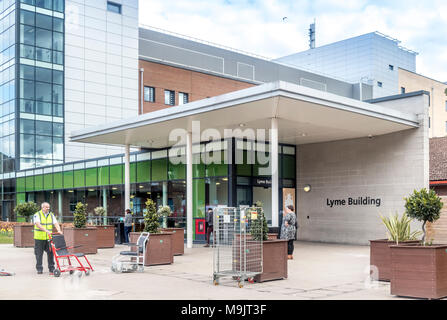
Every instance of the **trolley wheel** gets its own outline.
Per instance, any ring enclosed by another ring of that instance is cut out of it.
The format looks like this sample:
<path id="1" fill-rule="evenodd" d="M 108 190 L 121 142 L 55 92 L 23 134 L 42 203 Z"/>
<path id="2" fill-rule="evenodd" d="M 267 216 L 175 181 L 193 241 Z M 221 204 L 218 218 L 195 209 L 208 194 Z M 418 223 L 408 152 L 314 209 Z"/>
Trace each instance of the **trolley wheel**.
<path id="1" fill-rule="evenodd" d="M 112 264 L 111 269 L 111 271 L 114 272 L 116 272 L 116 270 L 114 266 Z M 71 273 L 71 272 L 70 271 L 70 273 Z"/>
<path id="2" fill-rule="evenodd" d="M 252 284 L 253 282 L 254 284 L 254 279 L 255 278 L 251 277 L 247 279 L 248 282 Z"/>
<path id="3" fill-rule="evenodd" d="M 213 279 L 213 283 L 215 286 L 219 285 L 219 283 L 216 279 L 214 281 Z"/>
<path id="4" fill-rule="evenodd" d="M 242 282 L 238 282 L 238 284 L 239 288 L 243 288 L 243 286 L 244 286 Z"/>
<path id="5" fill-rule="evenodd" d="M 61 271 L 59 269 L 55 269 L 53 272 L 55 277 L 59 277 L 61 275 Z"/>

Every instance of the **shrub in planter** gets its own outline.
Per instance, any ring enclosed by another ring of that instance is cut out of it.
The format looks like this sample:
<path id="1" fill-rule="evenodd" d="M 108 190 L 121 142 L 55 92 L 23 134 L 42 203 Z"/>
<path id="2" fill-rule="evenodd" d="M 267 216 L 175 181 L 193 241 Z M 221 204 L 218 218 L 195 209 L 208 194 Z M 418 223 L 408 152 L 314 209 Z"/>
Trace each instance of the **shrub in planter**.
<path id="1" fill-rule="evenodd" d="M 169 264 L 173 263 L 173 238 L 172 240 L 173 233 L 169 232 L 161 232 L 159 221 L 160 215 L 158 211 L 155 202 L 150 199 L 145 202 L 146 208 L 143 213 L 144 223 L 145 223 L 143 231 L 150 233 L 149 240 L 146 245 L 146 266 L 165 264 Z M 140 233 L 132 232 L 130 235 L 130 240 L 132 243 L 136 243 Z"/>
<path id="2" fill-rule="evenodd" d="M 159 216 L 163 218 L 163 228 L 167 228 L 167 217 L 171 215 L 171 210 L 169 206 L 159 206 L 158 213 Z"/>
<path id="3" fill-rule="evenodd" d="M 87 205 L 80 202 L 78 202 L 75 209 L 74 214 L 73 212 L 74 219 L 73 223 L 74 227 L 65 227 L 63 230 L 67 246 L 80 246 L 80 247 L 72 249 L 72 252 L 77 253 L 92 254 L 97 253 L 97 229 L 94 227 L 87 227 L 86 223 L 87 219 L 86 215 Z"/>
<path id="4" fill-rule="evenodd" d="M 21 216 L 25 217 L 26 223 L 14 225 L 14 247 L 34 247 L 34 235 L 33 231 L 34 227 L 32 223 L 30 223 L 30 217 L 40 210 L 40 208 L 35 202 L 29 201 L 31 202 L 19 203 L 14 209 L 14 211 L 17 216 Z"/>
<path id="5" fill-rule="evenodd" d="M 411 231 L 411 227 L 410 227 L 412 219 L 411 220 L 405 212 L 400 219 L 397 213 L 389 217 L 380 216 L 383 223 L 387 230 L 388 239 L 370 240 L 370 265 L 377 269 L 376 271 L 372 270 L 372 274 L 376 275 L 377 280 L 386 281 L 390 281 L 391 275 L 391 252 L 389 246 L 401 243 L 418 243 L 417 238 L 423 233 L 419 231 Z"/>
<path id="6" fill-rule="evenodd" d="M 408 216 L 423 222 L 422 228 L 423 234 L 422 243 L 413 245 L 399 245 L 391 246 L 391 261 L 392 265 L 391 288 L 391 294 L 402 296 L 436 299 L 447 296 L 447 274 L 445 270 L 447 266 L 447 245 L 427 245 L 425 233 L 425 226 L 427 222 L 433 222 L 439 219 L 441 209 L 443 204 L 440 199 L 432 189 L 428 191 L 424 188 L 419 191 L 415 191 L 409 198 L 405 198 L 405 208 Z"/>
<path id="7" fill-rule="evenodd" d="M 173 254 L 176 255 L 182 255 L 184 252 L 184 229 L 182 228 L 168 228 L 167 225 L 167 217 L 168 217 L 172 214 L 171 209 L 169 206 L 159 206 L 158 213 L 163 219 L 163 227 L 160 231 L 165 232 L 173 233 L 172 238 L 173 244 Z"/>
<path id="8" fill-rule="evenodd" d="M 113 248 L 115 245 L 115 227 L 112 225 L 108 225 L 105 223 L 106 210 L 102 207 L 97 207 L 93 210 L 94 216 L 95 225 L 97 229 L 97 248 Z"/>

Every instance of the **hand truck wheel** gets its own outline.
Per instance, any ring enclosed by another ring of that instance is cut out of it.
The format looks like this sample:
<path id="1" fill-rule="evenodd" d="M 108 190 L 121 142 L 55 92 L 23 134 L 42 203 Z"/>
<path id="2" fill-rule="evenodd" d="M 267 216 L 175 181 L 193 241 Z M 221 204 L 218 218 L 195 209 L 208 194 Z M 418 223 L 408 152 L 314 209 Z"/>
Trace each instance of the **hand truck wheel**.
<path id="1" fill-rule="evenodd" d="M 75 272 L 72 270 L 70 270 L 69 273 L 71 275 Z"/>
<path id="2" fill-rule="evenodd" d="M 254 279 L 255 278 L 251 277 L 247 279 L 248 282 L 252 284 L 254 283 Z"/>
<path id="3" fill-rule="evenodd" d="M 53 272 L 53 273 L 55 277 L 59 277 L 61 275 L 61 271 L 59 269 L 55 269 Z"/>
<path id="4" fill-rule="evenodd" d="M 91 274 L 91 270 L 89 269 L 88 268 L 85 272 L 85 275 L 88 276 Z"/>

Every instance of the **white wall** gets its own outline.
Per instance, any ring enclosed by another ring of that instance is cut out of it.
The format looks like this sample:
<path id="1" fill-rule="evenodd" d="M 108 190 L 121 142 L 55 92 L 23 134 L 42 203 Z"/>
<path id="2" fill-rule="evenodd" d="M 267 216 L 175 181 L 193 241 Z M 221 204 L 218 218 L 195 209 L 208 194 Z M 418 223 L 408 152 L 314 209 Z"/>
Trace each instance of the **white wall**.
<path id="1" fill-rule="evenodd" d="M 138 0 L 113 0 L 113 2 L 122 4 L 122 15 L 107 11 L 107 0 L 66 0 L 65 39 L 65 162 L 109 155 L 117 153 L 125 153 L 123 148 L 101 146 L 69 142 L 69 137 L 72 131 L 138 115 Z"/>
<path id="2" fill-rule="evenodd" d="M 368 244 L 368 240 L 386 238 L 386 230 L 381 221 L 379 214 L 386 215 L 404 212 L 404 197 L 408 197 L 414 189 L 427 188 L 429 183 L 428 172 L 428 95 L 419 96 L 388 101 L 379 104 L 384 106 L 418 114 L 421 127 L 375 137 L 304 145 L 297 146 L 297 171 L 298 175 L 297 188 L 298 240 L 359 244 Z M 346 205 L 331 207 L 327 205 L 327 200 L 354 198 L 361 197 L 381 198 L 380 208 L 374 205 L 350 206 Z M 306 184 L 311 184 L 311 191 L 306 193 L 302 190 Z M 420 223 L 414 223 L 412 227 L 420 229 Z"/>

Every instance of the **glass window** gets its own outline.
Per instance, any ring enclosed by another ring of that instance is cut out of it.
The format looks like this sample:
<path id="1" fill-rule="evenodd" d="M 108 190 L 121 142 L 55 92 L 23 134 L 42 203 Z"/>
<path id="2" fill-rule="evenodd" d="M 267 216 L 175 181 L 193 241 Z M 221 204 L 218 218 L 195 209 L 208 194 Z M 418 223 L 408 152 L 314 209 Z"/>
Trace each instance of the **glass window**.
<path id="1" fill-rule="evenodd" d="M 36 80 L 39 81 L 52 83 L 52 69 L 42 68 L 37 67 L 36 70 Z"/>
<path id="2" fill-rule="evenodd" d="M 144 86 L 144 101 L 149 102 L 155 102 L 155 88 L 151 87 Z"/>
<path id="3" fill-rule="evenodd" d="M 405 94 L 405 90 L 406 92 L 405 88 L 406 87 L 401 87 L 401 94 Z"/>
<path id="4" fill-rule="evenodd" d="M 36 134 L 41 135 L 47 135 L 51 136 L 52 134 L 52 122 L 44 121 L 36 121 Z"/>
<path id="5" fill-rule="evenodd" d="M 63 117 L 63 105 L 57 104 L 53 104 L 53 116 L 59 117 Z"/>
<path id="6" fill-rule="evenodd" d="M 35 1 L 33 0 L 21 0 L 21 2 L 27 4 L 31 5 L 35 5 Z"/>
<path id="7" fill-rule="evenodd" d="M 393 65 L 389 65 L 389 70 L 393 71 L 394 70 L 394 66 Z"/>
<path id="8" fill-rule="evenodd" d="M 20 45 L 20 55 L 21 57 L 34 60 L 35 58 L 35 47 L 26 45 Z"/>
<path id="9" fill-rule="evenodd" d="M 53 83 L 58 84 L 63 84 L 63 73 L 62 71 L 54 70 L 53 71 Z"/>
<path id="10" fill-rule="evenodd" d="M 34 100 L 34 81 L 25 80 L 21 80 L 20 91 L 20 98 Z"/>
<path id="11" fill-rule="evenodd" d="M 20 133 L 30 134 L 34 134 L 35 132 L 35 124 L 34 120 L 25 119 L 21 119 L 20 122 Z"/>
<path id="12" fill-rule="evenodd" d="M 34 143 L 34 135 L 22 134 L 20 136 L 21 140 L 20 141 L 20 156 L 23 157 L 27 157 L 34 158 L 35 154 Z"/>
<path id="13" fill-rule="evenodd" d="M 35 45 L 35 28 L 31 26 L 23 25 L 21 25 L 20 28 L 20 33 L 21 43 L 27 44 L 30 45 Z"/>
<path id="14" fill-rule="evenodd" d="M 63 129 L 64 127 L 62 123 L 53 123 L 53 135 L 56 136 L 61 136 L 59 137 L 63 136 Z"/>
<path id="15" fill-rule="evenodd" d="M 62 51 L 63 51 L 63 34 L 58 32 L 53 32 L 53 50 Z"/>
<path id="16" fill-rule="evenodd" d="M 175 92 L 170 90 L 165 90 L 165 104 L 168 105 L 175 105 Z"/>
<path id="17" fill-rule="evenodd" d="M 38 28 L 36 28 L 36 42 L 35 42 L 37 47 L 52 49 L 52 33 L 51 31 Z"/>
<path id="18" fill-rule="evenodd" d="M 52 88 L 51 84 L 39 82 L 36 82 L 36 90 L 35 99 L 39 101 L 47 101 L 51 102 L 52 100 Z"/>
<path id="19" fill-rule="evenodd" d="M 62 65 L 63 63 L 63 54 L 62 52 L 54 51 L 53 52 L 53 63 L 56 64 Z"/>
<path id="20" fill-rule="evenodd" d="M 185 93 L 179 92 L 179 105 L 186 104 L 189 102 L 189 97 L 188 93 Z"/>
<path id="21" fill-rule="evenodd" d="M 53 103 L 63 104 L 63 87 L 60 85 L 53 85 Z"/>
<path id="22" fill-rule="evenodd" d="M 52 143 L 52 137 L 50 136 L 36 136 L 36 158 L 51 159 L 52 159 L 53 148 Z"/>
<path id="23" fill-rule="evenodd" d="M 377 83 L 378 87 L 383 87 L 383 83 L 379 81 Z"/>
<path id="24" fill-rule="evenodd" d="M 37 13 L 36 16 L 36 26 L 45 29 L 52 30 L 53 28 L 53 18 L 50 16 Z"/>
<path id="25" fill-rule="evenodd" d="M 64 32 L 64 21 L 65 20 L 54 17 L 53 20 L 53 30 L 56 31 L 60 32 Z"/>
<path id="26" fill-rule="evenodd" d="M 53 0 L 53 10 L 56 11 L 60 12 L 64 12 L 64 0 Z"/>
<path id="27" fill-rule="evenodd" d="M 108 11 L 116 13 L 121 14 L 121 5 L 119 4 L 108 1 L 107 4 L 107 9 Z"/>
<path id="28" fill-rule="evenodd" d="M 52 107 L 51 103 L 47 102 L 36 102 L 36 112 L 37 114 L 46 115 L 51 115 L 52 113 Z"/>
<path id="29" fill-rule="evenodd" d="M 20 23 L 30 25 L 35 25 L 35 14 L 36 13 L 25 10 L 21 10 L 20 15 Z"/>
<path id="30" fill-rule="evenodd" d="M 52 8 L 52 0 L 35 0 L 35 5 L 39 7 L 51 10 Z"/>
<path id="31" fill-rule="evenodd" d="M 20 107 L 20 111 L 22 112 L 31 113 L 35 113 L 35 110 L 34 101 L 28 100 L 21 100 Z"/>
<path id="32" fill-rule="evenodd" d="M 34 67 L 32 66 L 25 65 L 21 65 L 20 68 L 20 77 L 24 79 L 33 80 L 34 80 Z"/>
<path id="33" fill-rule="evenodd" d="M 52 62 L 52 51 L 49 49 L 40 48 L 36 48 L 36 60 L 37 60 L 50 63 Z"/>
<path id="34" fill-rule="evenodd" d="M 58 138 L 54 137 L 53 140 L 53 159 L 58 160 L 63 160 L 63 138 Z"/>

